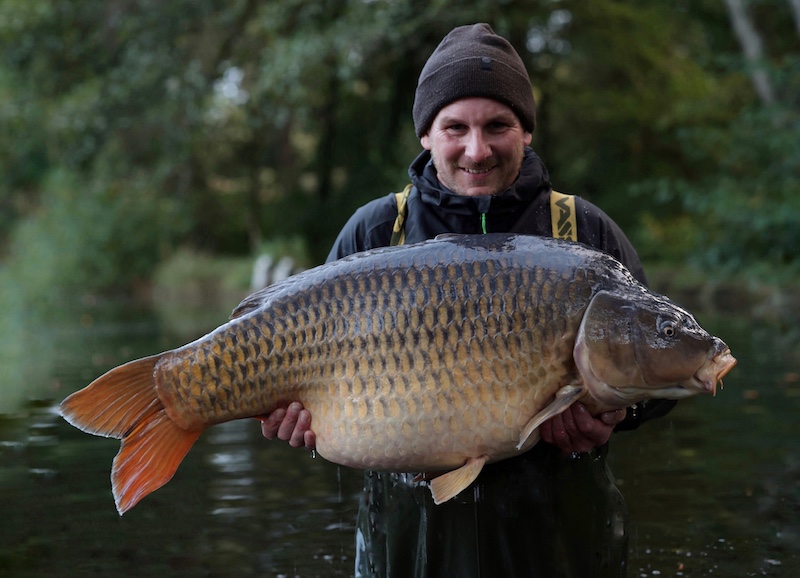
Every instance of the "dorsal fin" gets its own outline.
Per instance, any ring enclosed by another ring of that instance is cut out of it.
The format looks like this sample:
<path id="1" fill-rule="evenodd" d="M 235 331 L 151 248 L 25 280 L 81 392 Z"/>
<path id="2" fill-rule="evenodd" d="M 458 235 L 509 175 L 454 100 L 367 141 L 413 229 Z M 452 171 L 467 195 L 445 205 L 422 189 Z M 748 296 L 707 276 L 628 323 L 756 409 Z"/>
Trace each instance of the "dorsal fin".
<path id="1" fill-rule="evenodd" d="M 231 320 L 241 317 L 253 311 L 262 307 L 271 300 L 274 294 L 284 289 L 284 283 L 278 283 L 266 287 L 244 298 L 238 306 L 234 309 L 229 318 Z"/>

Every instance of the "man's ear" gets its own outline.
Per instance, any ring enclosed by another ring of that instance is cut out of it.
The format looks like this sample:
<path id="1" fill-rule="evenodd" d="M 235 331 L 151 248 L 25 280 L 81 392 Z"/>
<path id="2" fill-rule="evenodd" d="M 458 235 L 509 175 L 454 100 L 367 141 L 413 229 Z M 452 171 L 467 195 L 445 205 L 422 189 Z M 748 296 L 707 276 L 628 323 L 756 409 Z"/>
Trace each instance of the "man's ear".
<path id="1" fill-rule="evenodd" d="M 527 131 L 524 131 L 523 137 L 523 141 L 525 146 L 529 146 L 531 144 L 532 140 L 532 133 Z"/>
<path id="2" fill-rule="evenodd" d="M 429 134 L 427 132 L 420 137 L 420 142 L 423 148 L 429 151 L 431 150 Z"/>

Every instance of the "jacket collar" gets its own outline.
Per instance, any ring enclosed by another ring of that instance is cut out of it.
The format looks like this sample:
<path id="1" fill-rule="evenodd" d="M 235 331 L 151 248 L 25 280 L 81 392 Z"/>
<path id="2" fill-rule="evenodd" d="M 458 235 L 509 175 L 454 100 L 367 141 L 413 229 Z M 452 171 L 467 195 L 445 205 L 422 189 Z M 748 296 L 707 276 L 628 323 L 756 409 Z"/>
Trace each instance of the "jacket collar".
<path id="1" fill-rule="evenodd" d="M 526 147 L 519 176 L 512 186 L 505 191 L 497 195 L 477 197 L 466 197 L 452 192 L 439 182 L 429 151 L 423 150 L 410 166 L 408 172 L 412 182 L 418 190 L 422 201 L 460 214 L 470 214 L 477 211 L 483 213 L 494 213 L 518 210 L 521 205 L 527 205 L 540 195 L 549 192 L 550 188 L 549 174 L 543 162 L 531 148 Z"/>

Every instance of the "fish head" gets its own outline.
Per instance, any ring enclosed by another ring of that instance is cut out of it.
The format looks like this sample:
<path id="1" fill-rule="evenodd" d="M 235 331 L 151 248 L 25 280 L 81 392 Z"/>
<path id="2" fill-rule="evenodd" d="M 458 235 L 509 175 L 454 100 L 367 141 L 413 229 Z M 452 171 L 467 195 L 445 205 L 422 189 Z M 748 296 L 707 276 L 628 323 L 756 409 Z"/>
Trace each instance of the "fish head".
<path id="1" fill-rule="evenodd" d="M 575 344 L 574 355 L 577 368 L 592 397 L 612 407 L 624 407 L 645 399 L 680 399 L 703 393 L 715 394 L 717 385 L 736 363 L 727 345 L 720 339 L 711 335 L 699 325 L 692 315 L 666 298 L 646 291 L 623 293 L 600 291 L 592 299 L 584 315 Z"/>

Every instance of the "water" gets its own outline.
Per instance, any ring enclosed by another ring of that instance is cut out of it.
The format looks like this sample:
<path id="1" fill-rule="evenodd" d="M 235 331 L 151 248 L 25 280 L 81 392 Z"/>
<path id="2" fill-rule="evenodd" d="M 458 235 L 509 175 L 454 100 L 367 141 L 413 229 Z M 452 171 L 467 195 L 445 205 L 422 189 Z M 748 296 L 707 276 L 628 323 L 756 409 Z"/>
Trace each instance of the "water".
<path id="1" fill-rule="evenodd" d="M 108 475 L 119 442 L 85 435 L 60 420 L 54 404 L 107 369 L 125 361 L 181 344 L 224 320 L 224 314 L 193 314 L 180 320 L 115 306 L 88 304 L 80 311 L 27 329 L 13 355 L 3 359 L 0 400 L 0 576 L 26 577 L 65 576 L 218 576 L 331 577 L 352 575 L 355 518 L 362 474 L 262 438 L 258 422 L 246 420 L 212 428 L 195 446 L 172 481 L 120 518 L 114 509 Z M 697 398 L 682 402 L 669 416 L 613 437 L 611 463 L 631 512 L 630 576 L 779 576 L 800 577 L 800 356 L 796 322 L 755 322 L 731 310 L 698 316 L 703 324 L 728 342 L 740 361 L 716 398 Z"/>

